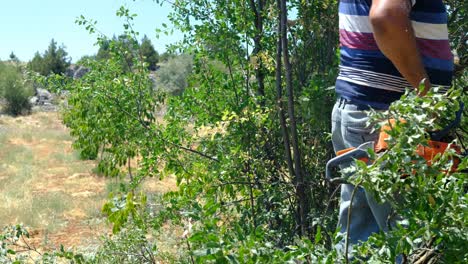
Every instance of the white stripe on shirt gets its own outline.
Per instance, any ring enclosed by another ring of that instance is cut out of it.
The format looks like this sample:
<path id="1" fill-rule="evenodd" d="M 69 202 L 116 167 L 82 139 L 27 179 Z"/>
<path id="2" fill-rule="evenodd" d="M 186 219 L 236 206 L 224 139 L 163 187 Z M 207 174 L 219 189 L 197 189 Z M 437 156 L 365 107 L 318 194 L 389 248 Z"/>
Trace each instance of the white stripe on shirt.
<path id="1" fill-rule="evenodd" d="M 435 40 L 448 40 L 448 30 L 446 24 L 435 24 L 411 21 L 416 37 L 419 38 Z M 345 30 L 349 32 L 364 33 L 374 33 L 368 16 L 362 16 L 350 15 L 339 13 L 339 28 Z"/>

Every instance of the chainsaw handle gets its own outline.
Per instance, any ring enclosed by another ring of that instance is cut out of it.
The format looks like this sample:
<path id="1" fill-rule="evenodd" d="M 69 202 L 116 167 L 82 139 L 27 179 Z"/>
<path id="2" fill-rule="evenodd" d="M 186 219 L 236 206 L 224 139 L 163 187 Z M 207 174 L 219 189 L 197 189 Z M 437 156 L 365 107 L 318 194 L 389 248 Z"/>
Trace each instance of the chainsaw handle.
<path id="1" fill-rule="evenodd" d="M 328 161 L 326 165 L 326 179 L 329 181 L 333 181 L 331 170 L 334 167 L 336 167 L 346 162 L 350 162 L 356 159 L 358 159 L 368 157 L 368 153 L 367 150 L 370 149 L 374 149 L 374 142 L 365 142 L 356 148 L 344 154 L 338 156 Z"/>
<path id="2" fill-rule="evenodd" d="M 455 119 L 447 126 L 441 130 L 439 131 L 437 131 L 429 132 L 430 136 L 431 139 L 435 141 L 441 141 L 443 137 L 445 137 L 450 131 L 451 130 L 459 126 L 461 122 L 463 112 L 464 108 L 465 107 L 463 102 L 460 102 L 460 108 L 456 113 Z"/>

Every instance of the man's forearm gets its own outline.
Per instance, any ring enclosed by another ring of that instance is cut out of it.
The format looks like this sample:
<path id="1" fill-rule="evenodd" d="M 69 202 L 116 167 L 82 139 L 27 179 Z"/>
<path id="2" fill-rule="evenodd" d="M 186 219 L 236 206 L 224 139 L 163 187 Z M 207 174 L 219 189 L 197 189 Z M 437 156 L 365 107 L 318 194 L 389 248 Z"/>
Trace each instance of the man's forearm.
<path id="1" fill-rule="evenodd" d="M 375 38 L 380 50 L 384 53 L 386 57 L 390 59 L 405 79 L 414 87 L 418 87 L 422 79 L 426 79 L 426 90 L 430 88 L 430 83 L 422 61 L 421 56 L 417 47 L 415 35 L 409 17 L 411 6 L 408 0 L 374 0 L 370 12 L 370 19 L 373 29 Z"/>

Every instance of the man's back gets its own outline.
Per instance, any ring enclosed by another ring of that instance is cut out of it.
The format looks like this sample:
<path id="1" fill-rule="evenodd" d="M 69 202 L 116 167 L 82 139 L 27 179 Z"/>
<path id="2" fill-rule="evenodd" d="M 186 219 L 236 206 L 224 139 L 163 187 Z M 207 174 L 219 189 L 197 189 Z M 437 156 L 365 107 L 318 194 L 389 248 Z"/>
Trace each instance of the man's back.
<path id="1" fill-rule="evenodd" d="M 385 109 L 392 102 L 399 99 L 405 89 L 412 86 L 400 73 L 391 60 L 386 57 L 379 48 L 374 37 L 374 31 L 369 16 L 372 0 L 340 0 L 339 13 L 340 44 L 341 54 L 340 73 L 336 83 L 336 90 L 340 97 L 376 108 Z M 453 57 L 449 46 L 447 24 L 447 13 L 442 0 L 413 0 L 413 5 L 409 14 L 417 45 L 425 69 L 432 85 L 448 87 L 451 83 L 453 68 Z"/>

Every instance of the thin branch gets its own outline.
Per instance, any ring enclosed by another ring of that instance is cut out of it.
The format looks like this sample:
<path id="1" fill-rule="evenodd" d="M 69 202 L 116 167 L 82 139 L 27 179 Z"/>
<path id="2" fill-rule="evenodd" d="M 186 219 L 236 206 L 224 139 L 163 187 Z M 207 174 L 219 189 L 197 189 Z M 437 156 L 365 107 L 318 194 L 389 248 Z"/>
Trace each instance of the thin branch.
<path id="1" fill-rule="evenodd" d="M 348 246 L 349 248 L 349 232 L 351 221 L 352 209 L 352 205 L 355 195 L 357 188 L 362 184 L 363 180 L 362 180 L 354 186 L 351 196 L 350 200 L 350 204 L 348 208 L 347 222 L 346 229 L 345 248 L 345 263 L 349 263 L 348 255 L 349 253 Z"/>
<path id="2" fill-rule="evenodd" d="M 122 107 L 121 107 L 120 103 L 117 99 L 112 97 L 107 94 L 98 93 L 96 93 L 104 96 L 108 99 L 112 100 L 116 103 L 120 110 L 121 111 L 127 115 L 135 120 L 146 129 L 165 143 L 191 153 L 196 154 L 205 158 L 209 159 L 213 161 L 219 162 L 219 160 L 206 154 L 190 148 L 185 147 L 175 143 L 163 138 L 159 135 L 153 130 L 151 128 L 144 120 L 142 120 L 138 117 L 136 117 L 132 114 L 127 111 Z"/>

